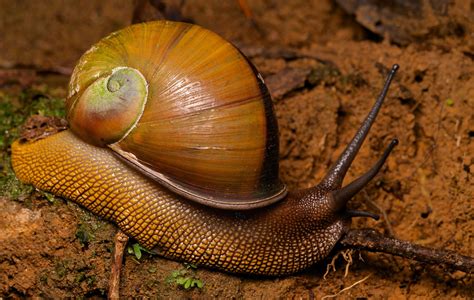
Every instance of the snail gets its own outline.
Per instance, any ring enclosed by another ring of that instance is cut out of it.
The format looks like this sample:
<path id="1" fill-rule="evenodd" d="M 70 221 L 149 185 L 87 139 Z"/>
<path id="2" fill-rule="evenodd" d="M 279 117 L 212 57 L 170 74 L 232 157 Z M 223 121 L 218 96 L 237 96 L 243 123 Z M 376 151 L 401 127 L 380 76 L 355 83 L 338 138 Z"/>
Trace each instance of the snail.
<path id="1" fill-rule="evenodd" d="M 347 210 L 346 203 L 375 176 L 398 141 L 392 140 L 382 156 L 368 172 L 345 187 L 341 187 L 343 179 L 377 115 L 398 65 L 394 65 L 378 98 L 364 122 L 350 143 L 319 184 L 312 188 L 290 192 L 278 177 L 278 128 L 270 95 L 260 74 L 238 49 L 214 33 L 195 25 L 165 21 L 157 21 L 134 25 L 114 33 L 97 43 L 81 57 L 71 76 L 66 106 L 69 129 L 36 139 L 15 141 L 12 146 L 12 164 L 17 177 L 22 181 L 76 202 L 99 216 L 111 221 L 145 247 L 168 258 L 231 272 L 267 275 L 282 275 L 294 273 L 308 267 L 325 258 L 349 229 L 352 216 L 375 216 L 367 212 Z"/>

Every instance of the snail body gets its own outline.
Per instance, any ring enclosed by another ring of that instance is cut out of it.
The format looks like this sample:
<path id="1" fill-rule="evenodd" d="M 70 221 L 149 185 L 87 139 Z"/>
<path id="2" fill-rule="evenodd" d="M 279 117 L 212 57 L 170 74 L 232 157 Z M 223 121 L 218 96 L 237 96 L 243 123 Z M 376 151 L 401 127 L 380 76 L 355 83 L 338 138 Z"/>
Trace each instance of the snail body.
<path id="1" fill-rule="evenodd" d="M 30 144 L 21 145 L 17 143 L 13 145 L 13 158 L 17 175 L 23 182 L 30 182 L 39 188 L 75 201 L 96 214 L 117 224 L 126 234 L 135 238 L 145 247 L 169 258 L 215 267 L 231 272 L 276 275 L 292 273 L 309 266 L 326 256 L 342 234 L 345 221 L 333 215 L 328 209 L 326 203 L 312 201 L 308 198 L 290 194 L 283 200 L 268 207 L 250 211 L 238 212 L 212 208 L 190 201 L 164 188 L 124 163 L 107 149 L 93 146 L 84 142 L 67 130 Z"/>
<path id="2" fill-rule="evenodd" d="M 345 205 L 378 171 L 397 142 L 392 142 L 378 162 L 363 176 L 342 188 L 342 180 L 376 117 L 398 66 L 394 66 L 380 96 L 356 135 L 319 185 L 305 190 L 288 192 L 278 177 L 278 130 L 269 94 L 258 72 L 236 48 L 215 34 L 194 25 L 170 22 L 154 22 L 133 26 L 105 38 L 82 57 L 71 78 L 70 89 L 66 105 L 70 129 L 33 141 L 16 141 L 12 146 L 12 164 L 18 178 L 39 188 L 74 201 L 100 216 L 117 224 L 123 232 L 138 240 L 143 246 L 167 257 L 232 272 L 271 275 L 282 275 L 297 272 L 326 257 L 349 227 L 352 216 L 370 216 L 370 213 L 347 211 Z"/>

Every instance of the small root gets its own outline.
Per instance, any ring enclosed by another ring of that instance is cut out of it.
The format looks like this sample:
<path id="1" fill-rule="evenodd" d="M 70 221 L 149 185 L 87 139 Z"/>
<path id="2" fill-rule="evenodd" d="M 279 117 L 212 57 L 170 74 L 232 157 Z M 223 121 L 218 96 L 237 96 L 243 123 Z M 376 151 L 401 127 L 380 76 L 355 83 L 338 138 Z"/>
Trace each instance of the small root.
<path id="1" fill-rule="evenodd" d="M 334 273 L 336 271 L 335 264 L 335 260 L 339 257 L 340 253 L 340 252 L 338 253 L 334 256 L 333 257 L 331 263 L 329 263 L 326 267 L 326 271 L 324 275 L 323 274 L 323 279 L 326 280 L 326 276 L 328 275 L 331 268 L 331 266 Z"/>
<path id="2" fill-rule="evenodd" d="M 357 285 L 367 280 L 372 274 L 369 274 L 364 278 L 343 289 L 338 292 L 338 293 L 331 295 L 327 295 L 321 298 L 321 300 L 325 299 L 334 298 L 338 296 L 342 293 L 350 289 L 351 289 Z"/>
<path id="3" fill-rule="evenodd" d="M 336 272 L 335 262 L 339 256 L 342 256 L 346 262 L 344 278 L 348 276 L 350 266 L 353 264 L 352 253 L 353 255 L 354 251 L 353 249 L 347 249 L 345 250 L 340 251 L 335 255 L 334 255 L 331 261 L 326 267 L 326 271 L 324 275 L 323 274 L 323 279 L 326 280 L 326 276 L 330 273 L 331 268 L 333 272 Z"/>
<path id="4" fill-rule="evenodd" d="M 349 272 L 349 269 L 350 267 L 353 263 L 352 255 L 354 251 L 352 249 L 348 249 L 351 251 L 345 251 L 341 252 L 343 257 L 346 262 L 344 278 L 345 276 L 346 278 Z"/>

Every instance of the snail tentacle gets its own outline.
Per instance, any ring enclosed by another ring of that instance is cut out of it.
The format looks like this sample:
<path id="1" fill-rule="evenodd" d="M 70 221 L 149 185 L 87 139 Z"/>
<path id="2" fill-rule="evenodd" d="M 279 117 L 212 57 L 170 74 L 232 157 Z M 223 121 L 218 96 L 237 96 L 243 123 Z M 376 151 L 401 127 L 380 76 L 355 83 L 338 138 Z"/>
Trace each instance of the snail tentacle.
<path id="1" fill-rule="evenodd" d="M 393 139 L 389 145 L 388 145 L 383 154 L 378 161 L 374 164 L 370 170 L 344 187 L 333 192 L 334 202 L 333 204 L 336 211 L 343 209 L 348 201 L 356 194 L 366 186 L 369 181 L 375 177 L 383 165 L 386 160 L 393 149 L 398 143 L 398 139 Z"/>
<path id="2" fill-rule="evenodd" d="M 377 214 L 369 212 L 363 211 L 351 210 L 347 210 L 344 214 L 351 218 L 354 217 L 368 217 L 373 219 L 377 221 L 378 220 L 380 219 L 380 216 Z"/>
<path id="3" fill-rule="evenodd" d="M 329 190 L 335 190 L 341 187 L 344 178 L 349 168 L 356 156 L 372 125 L 373 124 L 382 105 L 395 74 L 399 68 L 399 64 L 394 64 L 386 79 L 383 89 L 369 113 L 359 129 L 351 141 L 335 163 L 334 163 L 321 183 L 322 186 Z"/>

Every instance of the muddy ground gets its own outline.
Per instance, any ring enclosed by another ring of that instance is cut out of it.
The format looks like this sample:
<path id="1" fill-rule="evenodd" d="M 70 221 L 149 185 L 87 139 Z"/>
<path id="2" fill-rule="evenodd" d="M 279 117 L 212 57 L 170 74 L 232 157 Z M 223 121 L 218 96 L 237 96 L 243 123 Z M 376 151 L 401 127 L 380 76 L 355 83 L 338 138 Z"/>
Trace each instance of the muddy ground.
<path id="1" fill-rule="evenodd" d="M 379 92 L 388 68 L 397 62 L 401 67 L 378 119 L 348 175 L 347 182 L 361 174 L 380 156 L 390 139 L 397 137 L 400 143 L 376 179 L 351 201 L 351 207 L 364 209 L 384 215 L 379 222 L 364 218 L 354 220 L 353 227 L 367 227 L 427 246 L 454 250 L 466 255 L 474 256 L 474 218 L 472 173 L 474 168 L 474 40 L 472 28 L 474 10 L 472 1 L 418 1 L 425 11 L 434 3 L 445 3 L 430 14 L 408 16 L 417 22 L 417 31 L 400 38 L 394 34 L 397 28 L 406 29 L 407 21 L 385 29 L 379 25 L 389 16 L 389 23 L 397 19 L 398 10 L 384 10 L 384 15 L 369 32 L 367 9 L 350 15 L 332 1 L 249 1 L 258 28 L 247 20 L 235 1 L 185 1 L 181 8 L 174 2 L 180 15 L 219 33 L 240 47 L 263 74 L 273 95 L 280 128 L 281 176 L 291 189 L 308 187 L 318 183 L 329 166 L 348 142 Z M 45 298 L 106 296 L 115 227 L 95 217 L 73 203 L 60 199 L 46 199 L 50 196 L 27 188 L 16 192 L 8 162 L 10 137 L 17 130 L 9 128 L 2 133 L 2 190 L 0 200 L 0 297 L 17 298 L 37 296 Z M 139 260 L 132 255 L 126 255 L 121 285 L 121 295 L 164 298 L 315 299 L 340 293 L 339 298 L 375 299 L 454 298 L 474 298 L 474 284 L 472 275 L 389 256 L 362 252 L 352 254 L 353 264 L 345 276 L 346 262 L 339 257 L 335 262 L 336 269 L 323 276 L 332 257 L 299 274 L 282 278 L 254 278 L 198 268 L 195 275 L 204 283 L 204 287 L 187 290 L 167 280 L 173 271 L 183 269 L 182 264 L 146 254 Z M 24 113 L 23 105 L 65 97 L 69 72 L 82 52 L 101 37 L 130 23 L 133 17 L 134 1 L 60 1 L 0 1 L 0 93 L 3 109 L 8 101 L 16 114 Z M 143 19 L 156 17 L 156 12 L 149 6 L 140 14 Z M 5 110 L 0 115 L 5 120 L 12 120 Z"/>

